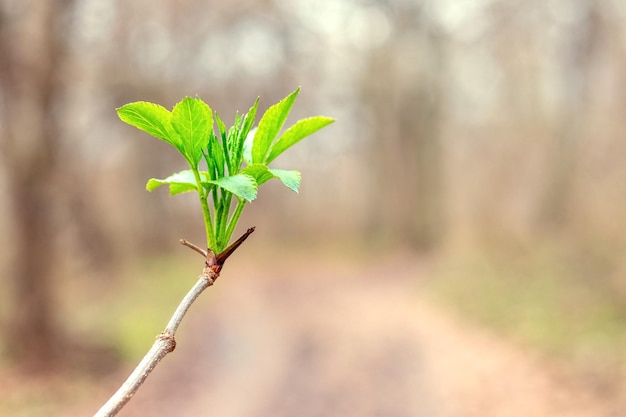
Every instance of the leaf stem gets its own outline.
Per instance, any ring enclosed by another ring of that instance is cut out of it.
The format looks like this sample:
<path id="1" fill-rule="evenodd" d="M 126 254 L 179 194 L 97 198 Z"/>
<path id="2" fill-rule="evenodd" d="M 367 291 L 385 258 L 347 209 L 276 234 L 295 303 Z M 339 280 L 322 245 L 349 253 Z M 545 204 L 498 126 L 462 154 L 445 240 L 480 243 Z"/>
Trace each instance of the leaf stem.
<path id="1" fill-rule="evenodd" d="M 238 198 L 238 202 L 237 206 L 234 211 L 233 214 L 228 223 L 225 234 L 226 242 L 230 241 L 230 239 L 238 222 L 240 216 L 246 203 L 246 200 Z"/>
<path id="2" fill-rule="evenodd" d="M 207 199 L 208 197 L 206 190 L 202 184 L 199 172 L 197 168 L 191 167 L 197 184 L 200 201 L 203 213 L 207 242 L 207 248 L 211 249 L 215 247 L 215 234 L 213 226 L 213 222 Z"/>
<path id="3" fill-rule="evenodd" d="M 228 220 L 232 198 L 232 193 L 220 188 L 220 194 L 218 207 L 219 207 L 218 213 L 216 216 L 216 223 L 217 247 L 216 249 L 218 253 L 224 249 L 229 244 L 230 236 L 226 235 Z"/>

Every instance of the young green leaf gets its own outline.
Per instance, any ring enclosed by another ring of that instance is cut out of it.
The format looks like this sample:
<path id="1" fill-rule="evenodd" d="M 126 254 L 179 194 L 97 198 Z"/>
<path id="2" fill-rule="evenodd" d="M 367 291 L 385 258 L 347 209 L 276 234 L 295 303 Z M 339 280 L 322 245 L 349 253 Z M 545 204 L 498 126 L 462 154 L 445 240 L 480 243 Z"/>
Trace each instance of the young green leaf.
<path id="1" fill-rule="evenodd" d="M 212 131 L 210 137 L 209 143 L 207 148 L 208 154 L 207 162 L 211 167 L 209 170 L 212 174 L 211 178 L 216 179 L 225 176 L 225 165 L 226 163 L 224 154 L 224 150 L 222 144 Z"/>
<path id="2" fill-rule="evenodd" d="M 258 129 L 256 127 L 252 129 L 251 130 L 244 140 L 243 151 L 243 158 L 248 164 L 252 164 L 252 151 L 254 138 Z"/>
<path id="3" fill-rule="evenodd" d="M 266 162 L 266 158 L 270 148 L 274 140 L 280 131 L 301 88 L 299 88 L 276 104 L 272 106 L 265 112 L 260 121 L 253 141 L 251 158 L 253 163 L 262 163 Z"/>
<path id="4" fill-rule="evenodd" d="M 171 195 L 192 191 L 198 192 L 203 212 L 208 247 L 220 251 L 226 246 L 236 226 L 245 204 L 257 198 L 258 186 L 276 177 L 286 186 L 297 193 L 302 178 L 298 171 L 270 169 L 267 165 L 289 148 L 304 138 L 331 123 L 333 119 L 321 116 L 300 120 L 278 137 L 299 92 L 299 88 L 282 100 L 269 108 L 262 117 L 258 126 L 253 129 L 259 98 L 244 116 L 236 115 L 233 126 L 228 129 L 217 114 L 213 115 L 211 108 L 199 98 L 185 98 L 178 103 L 171 112 L 156 104 L 145 102 L 131 103 L 116 109 L 121 120 L 173 145 L 186 159 L 192 169 L 173 174 L 164 179 L 150 179 L 145 187 L 150 191 L 167 184 Z M 205 158 L 207 171 L 198 171 L 198 163 Z M 232 212 L 231 203 L 235 195 L 239 201 Z M 216 120 L 219 134 L 215 135 L 213 127 Z M 241 170 L 244 159 L 247 166 Z M 213 210 L 209 206 L 212 202 Z"/>
<path id="5" fill-rule="evenodd" d="M 253 177 L 259 186 L 273 178 L 278 178 L 282 183 L 293 191 L 298 192 L 299 187 L 301 180 L 301 175 L 299 171 L 287 170 L 271 169 L 263 164 L 254 164 L 246 166 L 242 171 L 242 173 L 247 174 Z"/>
<path id="6" fill-rule="evenodd" d="M 293 170 L 289 170 L 269 169 L 269 172 L 275 177 L 279 178 L 282 183 L 293 191 L 297 193 L 299 189 L 299 186 L 301 182 L 301 173 L 297 171 Z"/>
<path id="7" fill-rule="evenodd" d="M 240 159 L 237 154 L 241 154 L 241 150 L 237 149 L 238 144 L 237 137 L 241 128 L 242 121 L 242 117 L 237 113 L 235 117 L 235 121 L 223 139 L 223 147 L 229 151 L 225 153 L 225 158 L 227 162 L 229 173 L 234 174 L 239 170 L 241 163 Z"/>
<path id="8" fill-rule="evenodd" d="M 275 177 L 270 171 L 266 165 L 262 164 L 252 164 L 245 167 L 241 172 L 251 176 L 255 179 L 256 183 L 260 186 L 269 180 Z"/>
<path id="9" fill-rule="evenodd" d="M 198 98 L 194 98 L 186 97 L 173 107 L 171 122 L 172 126 L 179 136 L 181 140 L 185 158 L 189 161 L 193 168 L 197 167 L 203 155 L 202 151 L 207 147 L 209 141 L 209 137 L 213 124 L 212 112 L 208 105 Z"/>
<path id="10" fill-rule="evenodd" d="M 221 119 L 217 113 L 215 113 L 215 119 L 218 126 L 218 129 L 220 133 L 222 141 L 225 141 L 227 136 L 226 135 L 226 127 L 224 123 Z"/>
<path id="11" fill-rule="evenodd" d="M 167 142 L 179 149 L 180 141 L 177 136 L 171 134 L 171 121 L 172 115 L 167 109 L 157 104 L 141 101 L 127 104 L 117 109 L 117 113 L 120 119 L 126 123 L 135 127 L 157 138 Z"/>
<path id="12" fill-rule="evenodd" d="M 259 100 L 258 97 L 253 105 L 243 117 L 237 116 L 234 124 L 228 136 L 228 146 L 231 154 L 230 161 L 230 165 L 235 172 L 239 170 L 244 159 L 250 161 L 251 145 L 246 142 L 254 123 Z"/>
<path id="13" fill-rule="evenodd" d="M 239 146 L 243 147 L 243 143 L 248 136 L 252 128 L 254 123 L 259 102 L 259 98 L 257 98 L 255 102 L 251 108 L 247 112 L 243 119 L 243 125 L 240 130 L 238 134 L 237 141 L 239 142 Z"/>
<path id="14" fill-rule="evenodd" d="M 222 177 L 210 181 L 208 182 L 218 186 L 249 202 L 253 200 L 257 197 L 257 191 L 258 185 L 252 176 L 245 174 L 237 174 L 237 175 Z"/>
<path id="15" fill-rule="evenodd" d="M 161 186 L 166 184 L 170 185 L 170 195 L 174 195 L 191 191 L 197 191 L 197 186 L 193 172 L 190 170 L 185 170 L 171 175 L 164 179 L 158 179 L 154 178 L 150 179 L 146 185 L 147 191 L 152 191 Z"/>
<path id="16" fill-rule="evenodd" d="M 217 113 L 215 113 L 215 119 L 217 124 L 221 139 L 222 150 L 223 154 L 223 159 L 227 166 L 228 173 L 231 173 L 230 159 L 229 155 L 230 153 L 229 144 L 227 140 L 226 126 Z M 233 171 L 232 174 L 236 174 Z"/>
<path id="17" fill-rule="evenodd" d="M 284 133 L 275 143 L 272 147 L 265 161 L 266 164 L 268 164 L 290 147 L 304 138 L 310 135 L 324 127 L 334 122 L 334 119 L 322 116 L 316 116 L 314 117 L 306 118 L 298 121 L 288 129 Z"/>

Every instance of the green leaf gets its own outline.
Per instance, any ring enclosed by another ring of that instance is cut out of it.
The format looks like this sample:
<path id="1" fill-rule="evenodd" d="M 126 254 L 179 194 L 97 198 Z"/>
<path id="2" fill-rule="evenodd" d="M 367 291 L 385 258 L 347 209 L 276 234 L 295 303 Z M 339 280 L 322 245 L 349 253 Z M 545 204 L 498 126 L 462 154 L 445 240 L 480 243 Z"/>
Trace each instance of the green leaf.
<path id="1" fill-rule="evenodd" d="M 260 164 L 252 164 L 245 167 L 240 173 L 246 174 L 252 176 L 255 180 L 258 186 L 260 186 L 269 180 L 275 177 L 270 171 L 266 165 Z"/>
<path id="2" fill-rule="evenodd" d="M 241 172 L 251 176 L 254 178 L 259 186 L 273 178 L 278 178 L 282 183 L 293 191 L 298 192 L 299 187 L 301 180 L 301 174 L 297 171 L 289 170 L 269 169 L 266 165 L 260 164 L 252 164 L 244 168 Z"/>
<path id="3" fill-rule="evenodd" d="M 259 98 L 257 98 L 255 102 L 251 108 L 247 112 L 243 119 L 243 125 L 239 133 L 238 141 L 242 143 L 245 141 L 252 128 L 254 123 L 259 102 Z"/>
<path id="4" fill-rule="evenodd" d="M 167 184 L 171 195 L 192 191 L 199 192 L 206 233 L 207 247 L 222 250 L 232 235 L 245 205 L 257 197 L 258 187 L 273 178 L 277 178 L 286 186 L 297 193 L 301 180 L 301 173 L 294 171 L 269 169 L 268 164 L 293 145 L 325 126 L 332 123 L 333 119 L 321 116 L 300 120 L 279 136 L 300 91 L 300 87 L 266 110 L 257 127 L 253 128 L 259 103 L 258 97 L 245 115 L 236 114 L 233 126 L 228 128 L 202 99 L 186 97 L 174 106 L 171 112 L 156 104 L 145 102 L 131 103 L 116 109 L 121 120 L 173 145 L 186 159 L 192 169 L 175 173 L 164 179 L 151 178 L 145 186 L 150 191 Z M 198 165 L 204 157 L 207 171 L 198 171 Z M 231 204 L 234 196 L 239 200 L 234 211 Z M 213 126 L 214 120 L 217 124 L 217 136 Z M 242 169 L 243 160 L 247 165 Z"/>
<path id="5" fill-rule="evenodd" d="M 219 131 L 222 139 L 222 141 L 226 140 L 226 127 L 224 123 L 221 119 L 217 113 L 215 113 L 215 119 L 218 126 Z"/>
<path id="6" fill-rule="evenodd" d="M 238 173 L 241 162 L 241 149 L 237 149 L 238 145 L 237 139 L 241 126 L 242 119 L 240 115 L 236 114 L 234 123 L 226 135 L 223 139 L 223 145 L 225 149 L 225 157 L 228 167 L 228 172 L 233 175 Z"/>
<path id="7" fill-rule="evenodd" d="M 234 126 L 229 133 L 228 139 L 231 156 L 230 161 L 233 171 L 239 170 L 244 159 L 250 162 L 251 158 L 251 142 L 248 144 L 248 137 L 254 123 L 259 100 L 258 97 L 255 102 L 243 117 L 243 118 L 237 114 Z M 251 139 L 254 135 L 250 135 Z"/>
<path id="8" fill-rule="evenodd" d="M 272 147 L 269 154 L 266 159 L 265 163 L 269 164 L 272 161 L 286 150 L 304 138 L 314 133 L 324 127 L 334 122 L 334 119 L 323 116 L 316 116 L 297 121 L 297 122 L 284 132 L 284 133 L 276 142 Z"/>
<path id="9" fill-rule="evenodd" d="M 299 171 L 289 170 L 269 169 L 265 164 L 253 164 L 246 167 L 242 170 L 242 173 L 247 174 L 253 177 L 259 186 L 273 178 L 278 178 L 282 183 L 293 191 L 298 192 L 299 187 L 301 180 L 301 175 Z"/>
<path id="10" fill-rule="evenodd" d="M 174 195 L 191 191 L 197 191 L 197 187 L 194 175 L 191 170 L 186 170 L 171 175 L 164 179 L 157 179 L 153 178 L 148 181 L 146 188 L 148 191 L 152 191 L 161 186 L 167 184 L 170 186 L 170 195 Z"/>
<path id="11" fill-rule="evenodd" d="M 202 151 L 207 147 L 213 124 L 213 119 L 212 112 L 208 105 L 198 98 L 194 98 L 186 97 L 173 107 L 171 122 L 173 128 L 178 134 L 182 143 L 182 147 L 184 151 L 184 155 L 195 169 L 202 158 Z"/>
<path id="12" fill-rule="evenodd" d="M 297 171 L 293 170 L 289 170 L 269 169 L 269 172 L 275 177 L 279 178 L 282 183 L 286 186 L 292 190 L 297 193 L 301 182 L 301 173 Z"/>
<path id="13" fill-rule="evenodd" d="M 217 113 L 215 113 L 215 117 L 218 128 L 220 133 L 221 141 L 221 150 L 223 154 L 221 161 L 221 164 L 226 166 L 223 174 L 217 176 L 223 176 L 227 171 L 230 175 L 232 170 L 231 168 L 230 153 L 231 153 L 230 144 L 228 140 L 229 132 L 227 135 L 226 126 Z M 214 152 L 213 148 L 214 145 L 211 143 L 212 152 Z M 236 174 L 233 171 L 232 174 Z"/>
<path id="14" fill-rule="evenodd" d="M 249 164 L 253 163 L 252 162 L 252 150 L 254 138 L 256 134 L 257 128 L 253 128 L 246 137 L 244 141 L 243 150 L 243 159 Z"/>
<path id="15" fill-rule="evenodd" d="M 172 114 L 165 108 L 157 104 L 141 101 L 124 105 L 117 109 L 117 113 L 119 118 L 126 123 L 135 127 L 157 138 L 165 141 L 173 145 L 178 149 L 180 143 L 177 137 L 171 134 L 171 122 Z"/>
<path id="16" fill-rule="evenodd" d="M 255 180 L 252 176 L 245 174 L 237 174 L 237 175 L 221 177 L 210 181 L 209 182 L 218 186 L 249 202 L 253 200 L 257 197 L 257 184 Z"/>
<path id="17" fill-rule="evenodd" d="M 266 157 L 271 146 L 274 140 L 280 131 L 301 88 L 299 88 L 276 104 L 272 106 L 265 112 L 260 121 L 254 139 L 252 147 L 252 163 L 262 163 L 266 162 Z"/>
<path id="18" fill-rule="evenodd" d="M 224 150 L 222 144 L 218 138 L 211 132 L 210 136 L 210 140 L 207 148 L 208 154 L 207 161 L 213 171 L 212 177 L 213 179 L 218 178 L 225 176 L 225 161 Z"/>

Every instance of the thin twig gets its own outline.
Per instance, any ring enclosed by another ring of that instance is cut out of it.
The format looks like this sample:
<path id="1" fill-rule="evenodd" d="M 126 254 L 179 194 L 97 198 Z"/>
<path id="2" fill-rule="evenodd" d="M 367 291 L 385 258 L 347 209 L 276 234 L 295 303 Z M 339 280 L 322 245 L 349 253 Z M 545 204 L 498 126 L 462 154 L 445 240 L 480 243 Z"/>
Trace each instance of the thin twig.
<path id="1" fill-rule="evenodd" d="M 202 256 L 206 258 L 207 254 L 207 251 L 184 239 L 180 239 L 179 242 L 183 245 L 188 247 L 202 255 Z"/>
<path id="2" fill-rule="evenodd" d="M 216 259 L 217 263 L 221 268 L 227 259 L 248 237 L 251 234 L 255 231 L 255 227 L 251 227 L 239 238 L 224 250 L 218 254 Z"/>
<path id="3" fill-rule="evenodd" d="M 196 283 L 183 299 L 176 310 L 166 328 L 157 338 L 150 350 L 144 357 L 136 368 L 118 390 L 100 409 L 93 417 L 113 417 L 121 410 L 137 391 L 156 366 L 166 355 L 174 350 L 176 345 L 175 338 L 175 333 L 181 321 L 191 305 L 199 295 L 215 281 L 217 275 L 211 268 L 205 268 L 205 270 Z"/>
<path id="4" fill-rule="evenodd" d="M 205 251 L 181 238 L 180 243 L 205 256 L 206 260 L 202 275 L 180 303 L 163 332 L 159 335 L 151 348 L 128 378 L 117 391 L 97 412 L 93 417 L 114 417 L 126 405 L 156 366 L 166 355 L 174 350 L 176 346 L 175 334 L 182 320 L 193 303 L 204 290 L 213 284 L 218 277 L 225 261 L 255 229 L 251 228 L 238 240 L 217 256 L 211 251 Z"/>

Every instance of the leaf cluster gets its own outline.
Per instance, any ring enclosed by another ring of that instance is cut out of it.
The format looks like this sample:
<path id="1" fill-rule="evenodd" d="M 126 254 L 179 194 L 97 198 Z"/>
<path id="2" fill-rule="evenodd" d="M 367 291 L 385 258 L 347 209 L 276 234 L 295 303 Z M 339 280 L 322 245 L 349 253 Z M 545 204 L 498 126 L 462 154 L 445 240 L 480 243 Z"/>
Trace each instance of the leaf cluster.
<path id="1" fill-rule="evenodd" d="M 269 164 L 293 145 L 334 121 L 332 118 L 321 116 L 310 117 L 298 121 L 280 134 L 295 100 L 300 92 L 300 87 L 282 100 L 268 108 L 259 121 L 257 129 L 253 129 L 259 102 L 258 98 L 245 115 L 236 114 L 233 125 L 228 129 L 218 114 L 199 98 L 186 97 L 174 106 L 172 112 L 157 104 L 143 101 L 126 104 L 116 110 L 121 120 L 173 146 L 187 161 L 189 169 L 173 174 L 164 179 L 151 178 L 145 187 L 151 191 L 167 183 L 171 195 L 194 191 L 198 193 L 204 217 L 208 248 L 218 253 L 226 247 L 231 237 L 245 204 L 257 198 L 258 187 L 273 178 L 278 179 L 286 186 L 297 193 L 302 178 L 298 171 L 269 168 Z"/>

